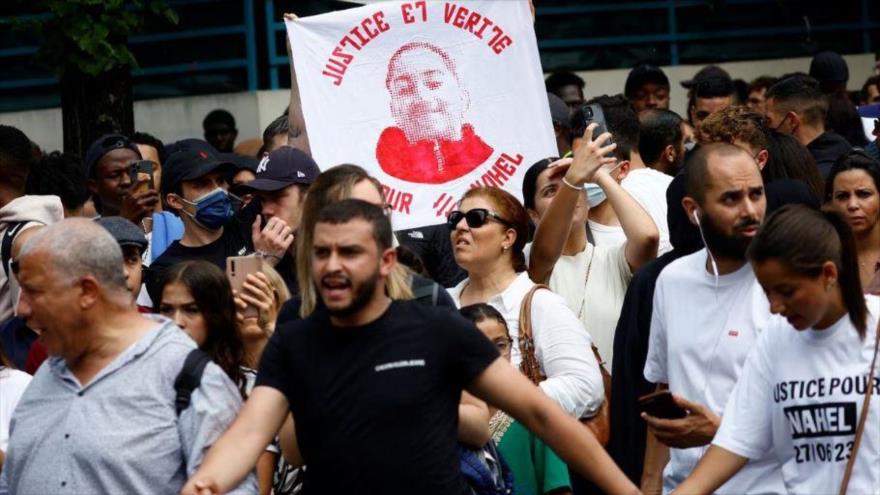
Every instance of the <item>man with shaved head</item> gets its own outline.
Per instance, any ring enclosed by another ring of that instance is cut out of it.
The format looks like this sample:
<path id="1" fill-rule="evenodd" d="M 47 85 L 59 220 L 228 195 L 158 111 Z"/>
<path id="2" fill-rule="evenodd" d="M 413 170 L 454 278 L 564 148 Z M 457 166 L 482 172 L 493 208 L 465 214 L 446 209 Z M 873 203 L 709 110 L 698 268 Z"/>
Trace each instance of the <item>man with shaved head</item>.
<path id="1" fill-rule="evenodd" d="M 649 347 L 644 375 L 659 391 L 668 390 L 673 394 L 673 401 L 688 414 L 682 419 L 670 419 L 641 414 L 649 427 L 641 490 L 646 493 L 670 493 L 687 477 L 714 436 L 727 400 L 739 376 L 743 363 L 761 328 L 770 317 L 769 304 L 746 259 L 745 252 L 764 218 L 766 203 L 761 175 L 755 159 L 743 148 L 727 143 L 714 143 L 701 146 L 685 166 L 687 192 L 682 204 L 691 222 L 700 228 L 706 249 L 675 260 L 662 271 L 656 283 L 650 329 Z M 751 462 L 717 493 L 785 493 L 777 462 L 768 456 Z"/>
<path id="2" fill-rule="evenodd" d="M 50 357 L 39 369 L 12 416 L 9 445 L 0 479 L 0 493 L 177 493 L 199 465 L 204 452 L 231 422 L 243 402 L 237 388 L 216 364 L 206 363 L 186 404 L 177 403 L 176 381 L 197 345 L 168 319 L 144 317 L 137 312 L 127 288 L 122 249 L 110 233 L 102 226 L 87 219 L 69 219 L 44 228 L 26 241 L 12 265 L 22 289 L 17 311 L 30 327 L 39 331 Z M 239 488 L 245 493 L 256 493 L 256 484 L 251 474 Z"/>

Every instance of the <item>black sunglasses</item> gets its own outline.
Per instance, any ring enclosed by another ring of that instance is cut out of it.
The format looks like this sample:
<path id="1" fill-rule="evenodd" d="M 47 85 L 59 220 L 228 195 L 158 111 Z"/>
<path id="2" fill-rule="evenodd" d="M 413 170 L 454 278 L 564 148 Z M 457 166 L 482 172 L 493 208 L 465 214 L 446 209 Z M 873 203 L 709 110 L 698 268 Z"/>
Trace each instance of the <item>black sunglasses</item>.
<path id="1" fill-rule="evenodd" d="M 465 213 L 457 210 L 449 213 L 447 217 L 447 225 L 450 230 L 454 230 L 463 218 L 465 220 L 469 228 L 478 228 L 486 224 L 489 219 L 492 218 L 505 225 L 512 226 L 512 224 L 497 214 L 484 208 L 474 208 Z"/>

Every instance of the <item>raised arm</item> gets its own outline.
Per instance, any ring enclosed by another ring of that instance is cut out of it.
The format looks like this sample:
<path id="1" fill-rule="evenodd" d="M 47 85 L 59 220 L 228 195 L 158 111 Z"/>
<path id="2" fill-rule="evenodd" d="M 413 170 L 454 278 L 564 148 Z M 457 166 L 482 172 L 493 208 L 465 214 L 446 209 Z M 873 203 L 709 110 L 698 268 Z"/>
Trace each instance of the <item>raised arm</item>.
<path id="1" fill-rule="evenodd" d="M 602 167 L 595 173 L 594 180 L 603 190 L 620 223 L 626 237 L 625 255 L 630 268 L 634 272 L 657 256 L 659 243 L 659 231 L 652 218 L 642 207 L 610 174 L 606 167 Z"/>
<path id="2" fill-rule="evenodd" d="M 607 494 L 635 494 L 639 491 L 616 465 L 590 431 L 566 413 L 506 361 L 499 358 L 474 380 L 468 388 L 470 392 L 511 415 L 548 444 L 570 467 L 595 483 Z"/>
<path id="3" fill-rule="evenodd" d="M 230 427 L 210 449 L 201 465 L 184 487 L 181 493 L 187 495 L 201 495 L 225 493 L 236 487 L 254 468 L 260 456 L 279 430 L 288 411 L 288 402 L 284 395 L 276 389 L 265 386 L 256 386 L 238 416 Z"/>
<path id="4" fill-rule="evenodd" d="M 292 54 L 292 50 L 289 37 L 285 36 L 290 70 L 291 89 L 288 116 L 289 122 L 288 141 L 288 145 L 299 149 L 311 156 L 309 141 L 302 108 L 301 99 Z M 296 14 L 284 13 L 284 21 L 290 21 L 297 18 Z"/>
<path id="5" fill-rule="evenodd" d="M 570 233 L 573 216 L 579 197 L 584 194 L 583 185 L 591 180 L 596 171 L 604 164 L 614 162 L 614 158 L 604 156 L 616 149 L 616 144 L 601 146 L 611 137 L 611 133 L 604 133 L 592 141 L 592 134 L 597 125 L 592 123 L 585 131 L 582 144 L 575 150 L 573 160 L 563 159 L 550 166 L 558 169 L 553 172 L 554 176 L 563 176 L 547 209 L 536 229 L 529 260 L 529 277 L 537 283 L 546 283 L 549 279 L 554 266 L 561 255 L 566 241 Z"/>

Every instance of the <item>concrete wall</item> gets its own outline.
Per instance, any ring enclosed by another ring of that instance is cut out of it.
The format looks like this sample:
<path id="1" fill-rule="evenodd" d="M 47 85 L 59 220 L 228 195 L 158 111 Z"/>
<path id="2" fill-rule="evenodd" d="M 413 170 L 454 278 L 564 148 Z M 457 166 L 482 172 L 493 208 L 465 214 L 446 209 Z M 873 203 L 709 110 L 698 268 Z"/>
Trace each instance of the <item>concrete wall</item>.
<path id="1" fill-rule="evenodd" d="M 277 90 L 137 101 L 134 107 L 136 129 L 150 133 L 167 142 L 189 137 L 202 137 L 202 120 L 209 111 L 218 108 L 226 108 L 236 117 L 240 140 L 261 136 L 262 130 L 286 108 L 289 98 L 288 90 Z M 20 128 L 33 140 L 46 150 L 61 149 L 63 141 L 60 109 L 49 109 L 0 114 L 0 123 Z M 761 75 L 775 76 L 794 71 L 808 71 L 810 58 L 787 59 L 750 61 L 719 64 L 734 77 L 749 81 Z M 615 94 L 623 90 L 628 69 L 588 71 L 579 73 L 587 82 L 587 95 Z M 671 82 L 671 108 L 684 116 L 686 111 L 686 92 L 678 82 L 691 78 L 702 66 L 682 66 L 663 67 Z M 873 54 L 845 55 L 850 71 L 849 89 L 859 89 L 870 74 L 874 65 Z"/>

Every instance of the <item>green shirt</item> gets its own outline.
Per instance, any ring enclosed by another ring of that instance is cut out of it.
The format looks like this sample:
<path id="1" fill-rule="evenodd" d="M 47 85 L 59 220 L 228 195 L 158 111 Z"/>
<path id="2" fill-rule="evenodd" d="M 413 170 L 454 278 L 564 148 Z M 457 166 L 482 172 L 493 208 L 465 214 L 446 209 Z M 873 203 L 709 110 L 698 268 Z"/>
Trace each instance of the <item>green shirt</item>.
<path id="1" fill-rule="evenodd" d="M 554 490 L 571 486 L 567 465 L 552 449 L 517 421 L 507 417 L 497 422 L 497 428 L 493 428 L 493 434 L 499 451 L 509 466 L 514 476 L 515 493 L 519 495 L 541 495 L 546 494 Z M 505 414 L 499 411 L 498 415 Z M 496 437 L 500 434 L 500 440 Z"/>

